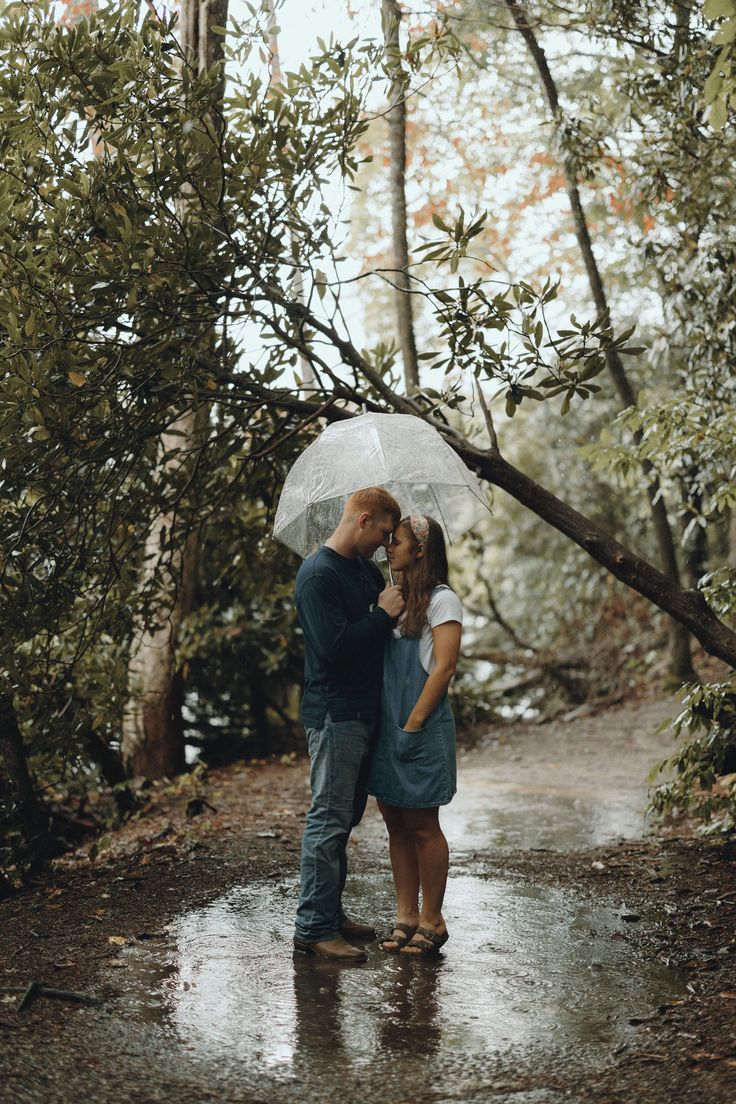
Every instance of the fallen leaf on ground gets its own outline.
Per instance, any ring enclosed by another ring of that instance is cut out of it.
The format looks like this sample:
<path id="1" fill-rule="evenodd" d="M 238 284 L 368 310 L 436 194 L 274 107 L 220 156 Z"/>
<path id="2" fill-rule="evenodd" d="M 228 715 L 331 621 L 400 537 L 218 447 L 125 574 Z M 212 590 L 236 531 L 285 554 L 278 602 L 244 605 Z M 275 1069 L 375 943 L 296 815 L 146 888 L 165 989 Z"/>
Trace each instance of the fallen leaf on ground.
<path id="1" fill-rule="evenodd" d="M 127 941 L 125 937 L 117 935 L 113 935 L 108 937 L 108 943 L 116 945 L 121 946 L 125 945 Z"/>

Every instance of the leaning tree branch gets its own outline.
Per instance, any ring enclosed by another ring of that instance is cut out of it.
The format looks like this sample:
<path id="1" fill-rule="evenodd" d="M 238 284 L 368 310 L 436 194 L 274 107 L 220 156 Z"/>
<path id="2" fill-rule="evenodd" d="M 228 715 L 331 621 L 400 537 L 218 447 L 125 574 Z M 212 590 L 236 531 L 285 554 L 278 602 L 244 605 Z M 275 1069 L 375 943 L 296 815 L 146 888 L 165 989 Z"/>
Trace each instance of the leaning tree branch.
<path id="1" fill-rule="evenodd" d="M 632 552 L 613 538 L 602 528 L 535 482 L 496 453 L 480 453 L 469 446 L 460 446 L 451 439 L 450 444 L 469 466 L 475 468 L 479 475 L 502 489 L 574 542 L 618 579 L 648 599 L 692 632 L 707 651 L 736 667 L 736 633 L 720 621 L 709 607 L 700 591 L 682 588 L 678 582 Z"/>
<path id="2" fill-rule="evenodd" d="M 524 506 L 576 544 L 592 558 L 628 587 L 640 594 L 688 629 L 709 653 L 736 667 L 736 633 L 718 619 L 699 590 L 683 588 L 673 579 L 617 541 L 599 525 L 554 495 L 510 463 L 495 449 L 484 451 L 469 444 L 455 431 L 430 418 L 426 417 L 471 470 L 490 483 L 504 490 Z M 270 390 L 246 376 L 219 377 L 221 383 L 227 383 L 268 403 L 303 417 L 318 415 L 331 422 L 348 420 L 359 413 L 336 405 L 320 410 L 320 403 L 301 399 L 288 390 Z M 383 408 L 373 403 L 372 408 L 385 413 L 398 412 L 423 416 L 418 410 L 397 410 L 390 404 Z M 350 401 L 359 404 L 364 400 L 355 392 L 350 395 Z M 350 394 L 346 387 L 343 395 Z"/>

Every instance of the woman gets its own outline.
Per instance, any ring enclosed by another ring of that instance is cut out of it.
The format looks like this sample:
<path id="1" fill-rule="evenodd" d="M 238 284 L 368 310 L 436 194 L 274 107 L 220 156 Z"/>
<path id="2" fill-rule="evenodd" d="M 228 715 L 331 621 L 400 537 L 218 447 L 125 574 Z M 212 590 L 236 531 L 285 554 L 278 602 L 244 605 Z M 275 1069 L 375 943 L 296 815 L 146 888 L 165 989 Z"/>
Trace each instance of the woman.
<path id="1" fill-rule="evenodd" d="M 441 911 L 448 872 L 448 846 L 439 823 L 439 806 L 449 803 L 456 790 L 455 725 L 447 694 L 459 653 L 463 612 L 459 599 L 447 584 L 448 568 L 443 532 L 436 520 L 414 513 L 400 521 L 387 552 L 392 569 L 399 573 L 406 606 L 385 649 L 381 719 L 367 790 L 375 796 L 389 833 L 390 854 L 397 899 L 397 916 L 393 931 L 381 944 L 386 951 L 418 955 L 435 954 L 449 937 Z"/>

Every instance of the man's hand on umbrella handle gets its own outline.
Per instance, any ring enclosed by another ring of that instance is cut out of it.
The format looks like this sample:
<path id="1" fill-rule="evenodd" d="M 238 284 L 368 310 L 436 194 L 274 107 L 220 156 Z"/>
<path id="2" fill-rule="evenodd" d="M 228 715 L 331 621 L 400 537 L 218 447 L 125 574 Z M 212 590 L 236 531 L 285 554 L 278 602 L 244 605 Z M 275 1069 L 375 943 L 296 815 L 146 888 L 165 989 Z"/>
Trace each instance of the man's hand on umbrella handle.
<path id="1" fill-rule="evenodd" d="M 401 589 L 398 585 L 393 585 L 385 588 L 380 594 L 378 598 L 378 606 L 385 610 L 392 619 L 397 618 L 400 614 L 405 604 Z"/>

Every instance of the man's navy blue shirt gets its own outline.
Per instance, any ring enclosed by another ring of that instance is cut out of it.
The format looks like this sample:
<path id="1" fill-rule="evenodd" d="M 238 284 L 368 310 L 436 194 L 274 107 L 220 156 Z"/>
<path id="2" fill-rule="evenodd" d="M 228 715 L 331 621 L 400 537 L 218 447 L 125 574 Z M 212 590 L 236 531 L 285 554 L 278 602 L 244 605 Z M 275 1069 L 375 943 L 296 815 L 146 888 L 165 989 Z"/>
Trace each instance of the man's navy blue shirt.
<path id="1" fill-rule="evenodd" d="M 385 584 L 380 571 L 375 564 L 359 556 L 355 559 L 347 558 L 323 545 L 305 560 L 297 574 L 295 592 L 296 610 L 305 640 L 305 684 L 301 710 L 304 727 L 322 728 L 327 712 L 334 721 L 358 719 L 370 725 L 376 721 L 379 709 L 384 643 L 393 623 L 389 615 L 375 604 Z"/>

